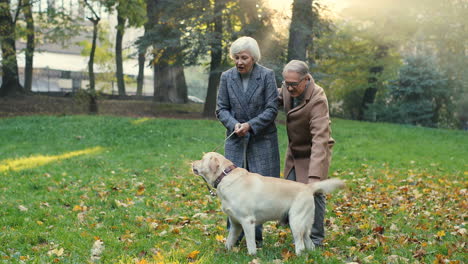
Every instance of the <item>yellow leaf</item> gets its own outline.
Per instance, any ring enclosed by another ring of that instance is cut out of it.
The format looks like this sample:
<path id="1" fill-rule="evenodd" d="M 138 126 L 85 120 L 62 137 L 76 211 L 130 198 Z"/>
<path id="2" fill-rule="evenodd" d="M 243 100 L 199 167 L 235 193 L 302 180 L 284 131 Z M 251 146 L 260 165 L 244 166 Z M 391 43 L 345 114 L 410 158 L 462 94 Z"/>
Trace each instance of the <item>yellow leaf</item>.
<path id="1" fill-rule="evenodd" d="M 38 220 L 38 221 L 35 222 L 39 225 L 43 225 L 43 222 Z"/>
<path id="2" fill-rule="evenodd" d="M 187 258 L 192 259 L 192 260 L 196 258 L 197 258 L 197 257 L 200 252 L 201 251 L 196 250 L 194 251 L 193 251 L 187 255 Z"/>
<path id="3" fill-rule="evenodd" d="M 215 237 L 218 242 L 224 242 L 224 237 L 221 235 L 216 235 L 216 237 Z"/>
<path id="4" fill-rule="evenodd" d="M 83 211 L 83 209 L 80 205 L 76 205 L 74 206 L 72 211 Z"/>
<path id="5" fill-rule="evenodd" d="M 439 231 L 437 233 L 437 237 L 441 238 L 445 236 L 446 234 L 444 230 Z"/>
<path id="6" fill-rule="evenodd" d="M 143 195 L 145 191 L 145 186 L 143 185 L 139 185 L 137 191 L 136 190 L 136 195 L 139 196 Z"/>
<path id="7" fill-rule="evenodd" d="M 20 256 L 20 260 L 24 261 L 29 259 L 29 256 Z"/>

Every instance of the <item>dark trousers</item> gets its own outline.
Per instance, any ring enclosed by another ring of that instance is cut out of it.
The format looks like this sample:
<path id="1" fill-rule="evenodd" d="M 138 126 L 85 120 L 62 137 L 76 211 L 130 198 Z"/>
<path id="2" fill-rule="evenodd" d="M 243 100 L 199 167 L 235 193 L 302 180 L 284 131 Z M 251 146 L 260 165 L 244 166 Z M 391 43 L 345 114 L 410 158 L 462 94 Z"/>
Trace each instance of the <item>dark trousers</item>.
<path id="1" fill-rule="evenodd" d="M 324 219 L 326 208 L 326 198 L 324 194 L 320 193 L 314 195 L 315 208 L 314 221 L 310 237 L 315 245 L 321 245 L 325 235 L 324 224 Z M 294 167 L 286 178 L 289 180 L 296 181 L 296 175 Z"/>
<path id="2" fill-rule="evenodd" d="M 257 243 L 257 247 L 260 247 L 262 243 L 263 240 L 262 233 L 263 228 L 261 224 L 255 226 L 255 239 Z M 244 236 L 244 231 L 242 231 L 236 243 L 237 246 L 243 238 Z M 229 231 L 230 227 L 230 221 L 228 217 L 227 222 L 227 228 Z"/>

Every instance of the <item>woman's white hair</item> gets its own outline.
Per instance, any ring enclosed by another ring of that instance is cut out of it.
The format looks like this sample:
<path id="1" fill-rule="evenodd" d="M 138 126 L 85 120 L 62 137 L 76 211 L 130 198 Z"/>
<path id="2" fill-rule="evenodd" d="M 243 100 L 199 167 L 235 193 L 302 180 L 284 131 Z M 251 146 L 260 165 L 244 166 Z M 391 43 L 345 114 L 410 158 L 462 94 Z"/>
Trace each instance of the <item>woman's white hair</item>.
<path id="1" fill-rule="evenodd" d="M 304 78 L 308 73 L 309 75 L 309 68 L 307 64 L 307 63 L 304 62 L 299 60 L 291 60 L 290 62 L 285 65 L 282 73 L 283 75 L 283 77 L 286 72 L 295 72 L 300 74 L 301 78 Z"/>
<path id="2" fill-rule="evenodd" d="M 245 51 L 249 53 L 253 58 L 255 62 L 257 62 L 261 59 L 261 55 L 259 47 L 257 41 L 251 37 L 243 36 L 234 41 L 231 45 L 230 50 L 230 56 L 233 60 L 236 54 L 237 54 Z"/>

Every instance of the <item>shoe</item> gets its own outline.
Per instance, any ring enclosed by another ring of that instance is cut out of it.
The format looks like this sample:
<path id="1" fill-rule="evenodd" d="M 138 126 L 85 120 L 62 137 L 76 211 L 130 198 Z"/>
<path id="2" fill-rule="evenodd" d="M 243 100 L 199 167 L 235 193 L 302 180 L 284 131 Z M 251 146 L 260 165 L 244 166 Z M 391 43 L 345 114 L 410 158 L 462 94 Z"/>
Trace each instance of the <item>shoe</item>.
<path id="1" fill-rule="evenodd" d="M 321 250 L 324 249 L 324 245 L 322 244 L 315 244 L 314 242 L 315 249 Z"/>
<path id="2" fill-rule="evenodd" d="M 263 240 L 256 240 L 256 247 L 258 248 L 262 248 L 263 246 Z"/>

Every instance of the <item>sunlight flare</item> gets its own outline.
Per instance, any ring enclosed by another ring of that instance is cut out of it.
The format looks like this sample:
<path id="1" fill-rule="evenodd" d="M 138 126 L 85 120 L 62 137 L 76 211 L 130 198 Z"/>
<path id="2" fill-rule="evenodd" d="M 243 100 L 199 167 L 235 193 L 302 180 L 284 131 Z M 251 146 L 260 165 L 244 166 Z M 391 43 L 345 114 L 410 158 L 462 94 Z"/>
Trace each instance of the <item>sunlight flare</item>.
<path id="1" fill-rule="evenodd" d="M 82 155 L 87 155 L 96 153 L 101 151 L 104 149 L 101 147 L 93 147 L 95 148 L 90 148 L 82 150 L 69 152 L 64 154 L 51 156 L 41 155 L 37 155 L 29 157 L 22 158 L 16 159 L 7 159 L 0 162 L 0 172 L 8 171 L 9 170 L 18 171 L 26 169 L 30 169 L 36 167 L 60 160 L 66 159 Z"/>
<path id="2" fill-rule="evenodd" d="M 152 119 L 150 118 L 141 118 L 137 119 L 130 122 L 134 125 L 138 125 L 140 124 L 148 121 Z"/>

